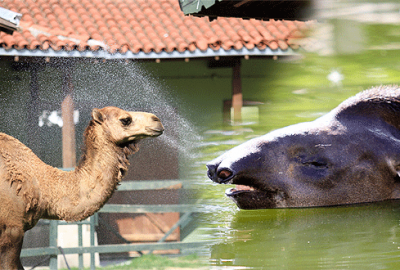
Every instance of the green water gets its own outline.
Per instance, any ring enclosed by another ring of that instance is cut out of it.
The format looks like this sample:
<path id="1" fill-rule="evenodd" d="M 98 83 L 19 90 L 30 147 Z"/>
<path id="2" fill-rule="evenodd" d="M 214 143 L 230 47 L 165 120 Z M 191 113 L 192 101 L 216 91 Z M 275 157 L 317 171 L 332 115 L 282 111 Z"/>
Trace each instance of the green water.
<path id="1" fill-rule="evenodd" d="M 394 23 L 368 22 L 358 21 L 354 23 L 350 20 L 348 25 L 356 28 L 356 33 L 362 33 L 362 41 L 352 41 L 347 46 L 359 46 L 356 52 L 340 51 L 340 45 L 333 45 L 333 53 L 327 55 L 317 52 L 305 54 L 303 58 L 285 63 L 274 64 L 262 71 L 256 70 L 257 74 L 264 72 L 269 80 L 250 93 L 245 93 L 247 99 L 261 100 L 265 103 L 259 106 L 258 121 L 232 124 L 210 123 L 203 133 L 204 142 L 199 149 L 200 155 L 192 176 L 199 181 L 197 186 L 205 209 L 199 221 L 198 238 L 216 241 L 207 250 L 211 268 L 243 269 L 247 268 L 266 269 L 400 269 L 400 202 L 389 202 L 341 207 L 327 207 L 303 209 L 240 210 L 223 194 L 228 185 L 216 185 L 206 178 L 205 163 L 237 145 L 249 139 L 288 125 L 312 120 L 328 112 L 350 96 L 376 85 L 400 84 L 400 26 Z M 340 31 L 348 32 L 347 26 L 338 19 L 326 20 L 335 29 L 333 39 L 340 38 Z M 328 75 L 336 71 L 343 76 L 341 81 L 336 83 L 329 80 Z M 246 79 L 243 83 L 245 89 Z"/>
<path id="2" fill-rule="evenodd" d="M 349 207 L 298 209 L 284 209 L 253 211 L 238 211 L 231 220 L 227 229 L 223 233 L 225 238 L 211 247 L 211 255 L 210 264 L 214 266 L 241 266 L 271 269 L 398 269 L 400 264 L 400 229 L 399 225 L 400 207 L 398 203 L 375 204 Z"/>

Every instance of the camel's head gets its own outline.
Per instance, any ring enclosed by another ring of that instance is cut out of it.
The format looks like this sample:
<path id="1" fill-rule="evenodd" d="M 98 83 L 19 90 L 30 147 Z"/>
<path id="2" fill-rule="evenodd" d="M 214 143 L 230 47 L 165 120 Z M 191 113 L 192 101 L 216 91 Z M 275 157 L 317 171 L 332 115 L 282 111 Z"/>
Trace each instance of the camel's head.
<path id="1" fill-rule="evenodd" d="M 126 111 L 116 107 L 107 107 L 100 109 L 93 109 L 92 114 L 92 118 L 95 123 L 102 126 L 108 136 L 108 139 L 117 145 L 123 147 L 128 146 L 135 149 L 137 144 L 141 139 L 148 137 L 155 137 L 161 135 L 165 129 L 158 117 L 153 114 L 144 112 L 134 112 Z"/>

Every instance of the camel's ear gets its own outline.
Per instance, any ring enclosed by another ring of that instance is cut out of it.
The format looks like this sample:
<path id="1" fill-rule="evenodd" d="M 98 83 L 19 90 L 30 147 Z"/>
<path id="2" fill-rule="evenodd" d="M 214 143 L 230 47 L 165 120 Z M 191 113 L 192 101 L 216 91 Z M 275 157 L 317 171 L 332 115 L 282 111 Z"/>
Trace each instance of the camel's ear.
<path id="1" fill-rule="evenodd" d="M 100 124 L 103 122 L 105 117 L 103 115 L 100 111 L 100 110 L 95 108 L 95 109 L 92 110 L 92 119 L 96 122 Z"/>

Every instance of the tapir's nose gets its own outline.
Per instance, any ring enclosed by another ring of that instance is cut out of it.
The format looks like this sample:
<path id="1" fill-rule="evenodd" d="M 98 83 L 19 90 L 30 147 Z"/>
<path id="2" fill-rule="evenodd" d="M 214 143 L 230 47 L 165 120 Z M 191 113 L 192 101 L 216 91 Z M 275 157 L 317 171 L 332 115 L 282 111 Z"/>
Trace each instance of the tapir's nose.
<path id="1" fill-rule="evenodd" d="M 207 171 L 207 175 L 212 181 L 216 182 L 216 171 L 217 165 L 210 163 L 209 163 L 206 165 L 208 170 Z"/>
<path id="2" fill-rule="evenodd" d="M 210 179 L 215 182 L 220 184 L 228 181 L 232 178 L 233 172 L 230 170 L 226 168 L 219 168 L 218 164 L 211 162 L 206 165 L 208 169 L 207 174 Z"/>

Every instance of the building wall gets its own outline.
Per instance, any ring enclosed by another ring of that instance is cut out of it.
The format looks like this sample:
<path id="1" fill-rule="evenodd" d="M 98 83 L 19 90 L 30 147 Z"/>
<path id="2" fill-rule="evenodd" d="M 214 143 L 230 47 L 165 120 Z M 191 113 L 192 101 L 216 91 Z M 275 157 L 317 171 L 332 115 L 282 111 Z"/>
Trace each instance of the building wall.
<path id="1" fill-rule="evenodd" d="M 82 144 L 82 135 L 85 128 L 90 119 L 91 110 L 97 107 L 116 106 L 129 110 L 141 110 L 153 112 L 161 118 L 166 126 L 166 132 L 179 134 L 180 142 L 190 141 L 199 130 L 222 122 L 222 111 L 223 101 L 231 98 L 232 77 L 232 68 L 208 68 L 208 60 L 195 60 L 187 62 L 180 60 L 176 61 L 149 62 L 117 63 L 110 61 L 104 63 L 100 61 L 96 63 L 77 63 L 74 67 L 73 77 L 75 106 L 79 113 L 79 121 L 76 126 L 77 153 L 79 157 Z M 48 125 L 48 121 L 38 129 L 38 144 L 33 140 L 29 124 L 30 84 L 31 74 L 28 70 L 17 71 L 10 66 L 20 66 L 20 63 L 0 61 L 0 108 L 2 117 L 0 119 L 0 132 L 4 132 L 17 138 L 33 149 L 35 153 L 47 163 L 58 167 L 62 166 L 61 128 L 56 124 Z M 273 83 L 273 79 L 277 72 L 277 67 L 282 66 L 273 60 L 265 59 L 242 60 L 242 86 L 244 99 L 268 102 L 268 89 Z M 43 111 L 53 111 L 60 110 L 60 105 L 63 99 L 62 88 L 62 72 L 63 64 L 57 67 L 41 66 L 38 73 L 39 95 L 38 115 L 33 118 L 36 126 Z"/>
<path id="2" fill-rule="evenodd" d="M 186 62 L 182 60 L 177 61 L 118 63 L 107 61 L 75 63 L 73 67 L 73 85 L 75 107 L 79 112 L 79 120 L 76 125 L 77 155 L 79 157 L 82 144 L 82 135 L 90 119 L 91 109 L 107 106 L 117 106 L 127 110 L 140 110 L 152 112 L 160 117 L 166 129 L 165 134 L 157 138 L 142 143 L 141 150 L 131 158 L 132 165 L 125 180 L 136 180 L 176 179 L 185 175 L 186 164 L 190 162 L 185 151 L 197 151 L 192 146 L 201 140 L 200 134 L 203 130 L 222 123 L 223 119 L 222 109 L 224 100 L 230 99 L 232 90 L 232 67 L 210 68 L 207 59 Z M 0 111 L 2 116 L 0 120 L 0 132 L 4 132 L 19 139 L 34 151 L 44 162 L 57 167 L 62 167 L 62 140 L 61 127 L 47 119 L 41 119 L 43 125 L 39 128 L 39 118 L 45 111 L 50 112 L 59 111 L 63 96 L 62 90 L 63 70 L 68 67 L 68 63 L 38 65 L 38 102 L 36 113 L 31 108 L 31 73 L 23 63 L 0 61 Z M 276 70 L 268 65 L 276 64 L 273 60 L 242 59 L 242 83 L 244 99 L 266 102 L 266 90 L 273 79 Z M 154 202 L 154 198 L 162 199 L 162 203 L 176 203 L 180 201 L 179 190 L 160 192 L 138 192 L 134 193 L 118 192 L 112 197 L 113 203 L 148 203 L 148 199 L 152 198 L 150 203 Z M 23 247 L 33 247 L 46 246 L 48 239 L 47 226 L 37 226 L 28 233 Z M 103 219 L 119 230 L 117 221 L 121 218 L 133 224 L 137 218 L 144 218 L 140 215 L 109 216 L 102 214 Z M 115 239 L 102 238 L 102 235 L 111 235 L 99 226 L 99 243 L 113 243 Z M 24 258 L 24 263 L 31 264 L 32 260 Z M 44 240 L 39 243 L 36 239 L 39 235 Z M 181 231 L 180 235 L 187 235 L 186 231 Z"/>

